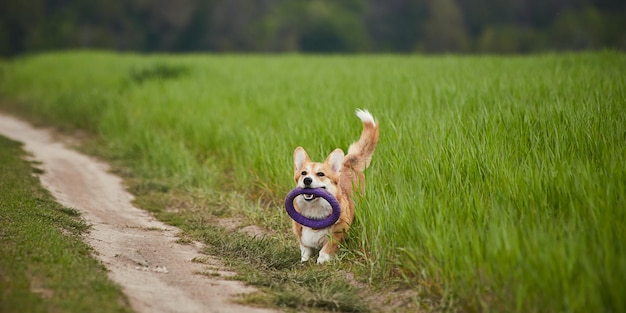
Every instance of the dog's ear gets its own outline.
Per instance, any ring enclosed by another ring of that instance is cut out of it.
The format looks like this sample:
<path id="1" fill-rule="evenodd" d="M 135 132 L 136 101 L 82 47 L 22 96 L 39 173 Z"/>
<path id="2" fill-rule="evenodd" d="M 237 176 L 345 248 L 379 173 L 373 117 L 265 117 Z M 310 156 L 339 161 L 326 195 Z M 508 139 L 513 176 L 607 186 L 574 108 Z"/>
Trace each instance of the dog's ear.
<path id="1" fill-rule="evenodd" d="M 339 172 L 342 166 L 344 157 L 344 153 L 340 148 L 336 149 L 329 155 L 325 161 L 331 168 L 334 172 Z"/>
<path id="2" fill-rule="evenodd" d="M 294 152 L 294 171 L 298 171 L 302 166 L 305 162 L 310 162 L 309 156 L 308 155 L 305 150 L 301 147 L 297 147 Z"/>

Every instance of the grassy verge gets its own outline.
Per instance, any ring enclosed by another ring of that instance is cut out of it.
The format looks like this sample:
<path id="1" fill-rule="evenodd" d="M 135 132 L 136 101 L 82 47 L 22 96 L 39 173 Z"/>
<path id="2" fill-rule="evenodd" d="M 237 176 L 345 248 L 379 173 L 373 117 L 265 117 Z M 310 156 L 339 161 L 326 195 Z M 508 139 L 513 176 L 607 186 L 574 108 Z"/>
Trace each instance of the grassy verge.
<path id="1" fill-rule="evenodd" d="M 33 177 L 31 164 L 21 159 L 24 154 L 18 143 L 0 137 L 0 199 L 0 282 L 0 312 L 130 312 L 128 303 L 118 288 L 107 279 L 106 271 L 101 264 L 91 257 L 89 247 L 81 241 L 81 234 L 89 228 L 78 216 L 78 212 L 73 209 L 62 207 L 53 201 L 48 193 L 40 186 L 37 178 Z"/>
<path id="2" fill-rule="evenodd" d="M 381 123 L 381 140 L 367 175 L 368 193 L 358 204 L 356 222 L 343 249 L 342 260 L 326 269 L 307 269 L 294 273 L 294 283 L 314 295 L 324 295 L 309 282 L 298 283 L 297 277 L 339 268 L 355 275 L 356 282 L 387 289 L 389 281 L 403 281 L 425 295 L 418 301 L 434 300 L 434 308 L 459 308 L 474 311 L 532 312 L 537 311 L 626 311 L 626 299 L 621 296 L 626 278 L 626 212 L 622 209 L 626 196 L 626 142 L 625 138 L 626 58 L 623 53 L 611 52 L 516 57 L 332 56 L 202 56 L 124 55 L 99 52 L 71 52 L 40 55 L 14 61 L 4 66 L 1 93 L 13 103 L 11 110 L 58 125 L 87 130 L 98 135 L 100 141 L 94 151 L 128 168 L 138 203 L 197 236 L 212 240 L 205 232 L 221 231 L 212 226 L 219 215 L 242 216 L 273 231 L 269 239 L 251 241 L 253 253 L 238 255 L 226 254 L 241 240 L 227 234 L 225 241 L 211 243 L 235 261 L 259 269 L 261 277 L 277 279 L 262 284 L 278 286 L 295 265 L 296 243 L 289 235 L 289 220 L 279 206 L 282 198 L 291 187 L 291 154 L 301 144 L 319 161 L 336 146 L 345 149 L 358 136 L 360 125 L 352 110 L 367 107 Z M 265 240 L 282 251 L 266 254 Z M 245 278 L 254 283 L 253 271 Z"/>

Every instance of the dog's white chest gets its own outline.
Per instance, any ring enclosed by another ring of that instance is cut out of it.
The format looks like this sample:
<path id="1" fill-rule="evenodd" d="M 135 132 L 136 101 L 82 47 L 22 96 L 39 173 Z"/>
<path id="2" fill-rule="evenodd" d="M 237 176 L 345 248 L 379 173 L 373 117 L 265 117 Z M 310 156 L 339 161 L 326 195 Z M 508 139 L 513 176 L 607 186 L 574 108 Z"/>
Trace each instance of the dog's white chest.
<path id="1" fill-rule="evenodd" d="M 310 248 L 321 249 L 324 245 L 328 239 L 329 232 L 330 228 L 327 228 L 318 230 L 314 230 L 308 227 L 303 227 L 301 240 L 303 245 Z"/>

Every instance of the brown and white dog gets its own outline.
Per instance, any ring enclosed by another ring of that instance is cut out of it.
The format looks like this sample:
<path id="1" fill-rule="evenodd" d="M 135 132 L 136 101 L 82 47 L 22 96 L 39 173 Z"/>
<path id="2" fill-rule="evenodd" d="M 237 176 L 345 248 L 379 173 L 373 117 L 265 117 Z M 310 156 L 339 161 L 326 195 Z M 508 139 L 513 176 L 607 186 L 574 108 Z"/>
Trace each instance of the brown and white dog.
<path id="1" fill-rule="evenodd" d="M 320 250 L 317 260 L 319 264 L 329 261 L 337 252 L 339 243 L 342 241 L 352 222 L 354 217 L 353 187 L 359 188 L 363 193 L 365 185 L 363 172 L 369 165 L 379 137 L 379 129 L 372 115 L 367 110 L 357 110 L 356 114 L 363 123 L 363 129 L 359 140 L 350 145 L 347 156 L 341 149 L 335 149 L 323 163 L 312 162 L 303 147 L 296 148 L 294 152 L 294 178 L 299 188 L 324 188 L 334 196 L 340 204 L 341 212 L 339 220 L 332 226 L 322 229 L 312 229 L 293 221 L 293 230 L 299 240 L 302 262 L 306 262 L 316 250 Z M 331 214 L 332 209 L 329 203 L 319 197 L 309 194 L 303 194 L 296 197 L 294 201 L 294 207 L 301 214 L 310 219 L 323 219 Z"/>

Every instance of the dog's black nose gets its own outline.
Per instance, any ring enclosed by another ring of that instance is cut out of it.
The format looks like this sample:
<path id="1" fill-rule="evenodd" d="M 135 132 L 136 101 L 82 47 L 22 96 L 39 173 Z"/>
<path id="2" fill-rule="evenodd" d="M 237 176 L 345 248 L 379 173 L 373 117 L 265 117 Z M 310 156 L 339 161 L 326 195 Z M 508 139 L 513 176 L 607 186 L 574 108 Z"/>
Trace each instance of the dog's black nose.
<path id="1" fill-rule="evenodd" d="M 312 185 L 311 184 L 312 182 L 312 178 L 308 177 L 305 177 L 303 181 L 306 186 Z"/>

